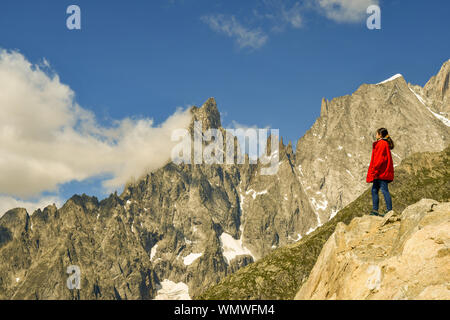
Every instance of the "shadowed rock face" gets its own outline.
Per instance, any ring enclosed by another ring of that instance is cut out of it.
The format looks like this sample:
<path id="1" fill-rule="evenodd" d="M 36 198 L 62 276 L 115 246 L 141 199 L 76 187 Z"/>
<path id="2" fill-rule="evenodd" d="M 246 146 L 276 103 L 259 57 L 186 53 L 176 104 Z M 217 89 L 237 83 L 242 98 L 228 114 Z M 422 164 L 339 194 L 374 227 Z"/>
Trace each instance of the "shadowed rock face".
<path id="1" fill-rule="evenodd" d="M 403 79 L 399 79 L 377 86 L 364 85 L 353 95 L 336 99 L 322 104 L 322 115 L 310 131 L 300 140 L 295 155 L 290 142 L 287 146 L 280 140 L 279 157 L 279 169 L 276 175 L 265 176 L 260 174 L 261 164 L 229 165 L 176 165 L 171 163 L 127 185 L 121 195 L 114 194 L 100 202 L 96 198 L 85 196 L 73 196 L 61 209 L 51 206 L 30 215 L 22 209 L 11 210 L 0 219 L 0 298 L 29 299 L 153 299 L 161 288 L 166 296 L 175 296 L 166 288 L 188 288 L 190 297 L 198 296 L 203 290 L 243 267 L 270 254 L 276 248 L 291 245 L 328 220 L 333 210 L 338 210 L 365 189 L 364 178 L 369 157 L 373 130 L 382 125 L 396 128 L 391 132 L 397 143 L 399 159 L 419 149 L 442 149 L 448 140 L 448 128 L 424 106 Z M 223 131 L 216 103 L 211 97 L 201 108 L 192 107 L 192 121 L 200 121 L 204 129 L 217 128 Z M 66 289 L 67 269 L 71 265 L 78 265 L 81 270 L 81 289 L 72 291 Z M 428 127 L 426 133 L 414 134 L 419 125 Z M 364 134 L 365 140 L 358 140 L 359 134 Z M 386 123 L 387 115 L 395 118 Z M 371 125 L 361 129 L 360 123 Z M 189 129 L 193 133 L 193 122 Z"/>
<path id="2" fill-rule="evenodd" d="M 307 281 L 296 295 L 295 299 L 375 299 L 379 300 L 404 299 L 450 299 L 450 203 L 438 203 L 437 201 L 424 199 L 404 210 L 402 215 L 383 218 L 368 216 L 354 219 L 347 227 L 342 223 L 338 224 L 335 231 L 325 245 Z"/>

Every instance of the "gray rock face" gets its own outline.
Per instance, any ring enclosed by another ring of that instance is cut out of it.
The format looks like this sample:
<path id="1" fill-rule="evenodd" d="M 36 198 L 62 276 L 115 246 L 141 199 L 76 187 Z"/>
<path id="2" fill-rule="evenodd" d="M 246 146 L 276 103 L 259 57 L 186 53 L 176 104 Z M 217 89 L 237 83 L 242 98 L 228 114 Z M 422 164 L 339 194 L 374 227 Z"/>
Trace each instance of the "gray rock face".
<path id="1" fill-rule="evenodd" d="M 397 144 L 395 152 L 398 160 L 415 151 L 441 150 L 448 144 L 449 130 L 419 99 L 416 87 L 408 86 L 402 77 L 379 85 L 364 85 L 352 95 L 322 102 L 322 116 L 299 142 L 295 155 L 290 142 L 287 146 L 280 140 L 278 173 L 274 175 L 261 175 L 261 164 L 226 165 L 192 165 L 171 163 L 127 185 L 121 195 L 114 194 L 102 201 L 86 196 L 74 196 L 61 209 L 51 206 L 30 215 L 23 209 L 11 210 L 0 219 L 0 299 L 140 299 L 193 297 L 229 274 L 265 256 L 275 248 L 295 242 L 328 220 L 330 216 L 361 193 L 366 187 L 364 179 L 370 155 L 373 132 L 380 126 L 388 127 Z M 204 129 L 217 128 L 223 131 L 216 103 L 211 97 L 201 108 L 192 107 L 192 123 L 189 129 L 192 134 L 194 121 L 200 121 Z M 66 271 L 71 264 L 81 268 L 81 289 L 70 291 L 66 285 L 68 275 Z"/>

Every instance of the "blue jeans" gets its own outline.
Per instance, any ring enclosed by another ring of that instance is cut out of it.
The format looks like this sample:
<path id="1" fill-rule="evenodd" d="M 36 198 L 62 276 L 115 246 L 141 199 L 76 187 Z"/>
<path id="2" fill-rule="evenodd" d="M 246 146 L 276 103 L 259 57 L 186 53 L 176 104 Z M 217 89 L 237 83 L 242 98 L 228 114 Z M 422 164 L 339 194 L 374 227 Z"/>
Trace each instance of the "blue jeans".
<path id="1" fill-rule="evenodd" d="M 388 181 L 384 180 L 374 180 L 373 183 L 372 190 L 373 210 L 377 212 L 378 212 L 379 206 L 379 190 L 381 189 L 382 194 L 383 194 L 388 212 L 392 210 L 392 200 L 389 192 L 388 185 Z"/>

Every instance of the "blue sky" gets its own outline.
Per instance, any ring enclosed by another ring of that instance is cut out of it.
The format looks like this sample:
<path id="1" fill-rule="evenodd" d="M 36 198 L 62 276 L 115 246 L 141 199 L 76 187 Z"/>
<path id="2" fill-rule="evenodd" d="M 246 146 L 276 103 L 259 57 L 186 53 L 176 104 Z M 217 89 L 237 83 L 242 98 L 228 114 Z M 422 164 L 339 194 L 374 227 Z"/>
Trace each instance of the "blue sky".
<path id="1" fill-rule="evenodd" d="M 422 85 L 438 71 L 443 62 L 449 59 L 450 45 L 448 41 L 450 2 L 445 0 L 425 1 L 359 1 L 342 0 L 298 1 L 258 0 L 238 1 L 194 0 L 115 1 L 97 0 L 39 0 L 3 0 L 0 4 L 0 48 L 19 51 L 29 62 L 39 64 L 45 59 L 62 82 L 72 88 L 77 104 L 94 114 L 100 124 L 107 126 L 114 119 L 133 118 L 152 118 L 159 124 L 173 114 L 178 107 L 202 104 L 208 97 L 216 97 L 224 126 L 231 125 L 233 121 L 250 126 L 278 128 L 286 141 L 300 138 L 319 115 L 322 96 L 329 99 L 354 92 L 362 83 L 377 83 L 397 73 L 403 74 L 408 82 Z M 93 176 L 82 181 L 61 183 L 57 190 L 45 191 L 33 198 L 53 194 L 65 199 L 74 193 L 84 192 L 102 197 L 106 194 L 100 183 L 103 179 Z M 367 14 L 359 9 L 367 3 L 379 3 L 382 15 L 381 30 L 368 30 L 366 26 Z M 81 7 L 82 30 L 68 30 L 66 26 L 66 8 L 73 3 Z"/>

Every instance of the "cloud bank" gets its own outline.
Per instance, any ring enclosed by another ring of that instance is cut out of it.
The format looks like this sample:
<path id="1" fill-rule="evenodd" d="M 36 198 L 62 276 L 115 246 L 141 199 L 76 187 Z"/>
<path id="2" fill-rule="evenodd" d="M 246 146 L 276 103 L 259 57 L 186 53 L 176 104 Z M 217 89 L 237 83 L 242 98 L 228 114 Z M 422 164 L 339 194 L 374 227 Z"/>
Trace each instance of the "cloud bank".
<path id="1" fill-rule="evenodd" d="M 133 177 L 138 178 L 146 172 L 157 169 L 170 160 L 171 149 L 176 144 L 171 141 L 171 133 L 175 129 L 188 127 L 191 117 L 188 110 L 178 110 L 160 125 L 156 126 L 151 118 L 136 119 L 128 118 L 115 121 L 109 126 L 100 126 L 92 112 L 81 107 L 76 103 L 74 92 L 66 85 L 60 82 L 58 75 L 44 70 L 50 65 L 46 61 L 41 65 L 32 64 L 20 53 L 0 50 L 0 178 L 0 213 L 5 203 L 14 204 L 14 198 L 26 199 L 38 196 L 43 192 L 58 192 L 58 185 L 73 181 L 79 181 L 98 176 L 107 176 L 111 178 L 103 181 L 104 191 L 111 191 L 121 187 Z M 32 206 L 33 202 L 26 202 L 27 206 Z M 36 201 L 37 206 L 42 201 Z"/>
<path id="2" fill-rule="evenodd" d="M 279 33 L 285 31 L 287 27 L 298 29 L 304 26 L 304 17 L 309 13 L 315 13 L 323 16 L 330 20 L 339 23 L 357 23 L 363 21 L 367 16 L 366 10 L 371 5 L 378 5 L 380 0 L 306 0 L 302 2 L 298 1 L 274 0 L 260 0 L 253 11 L 253 19 L 247 19 L 252 27 L 246 26 L 237 19 L 234 15 L 214 14 L 202 16 L 201 20 L 209 26 L 215 32 L 234 38 L 240 48 L 258 49 L 264 46 L 268 41 L 271 33 Z"/>

